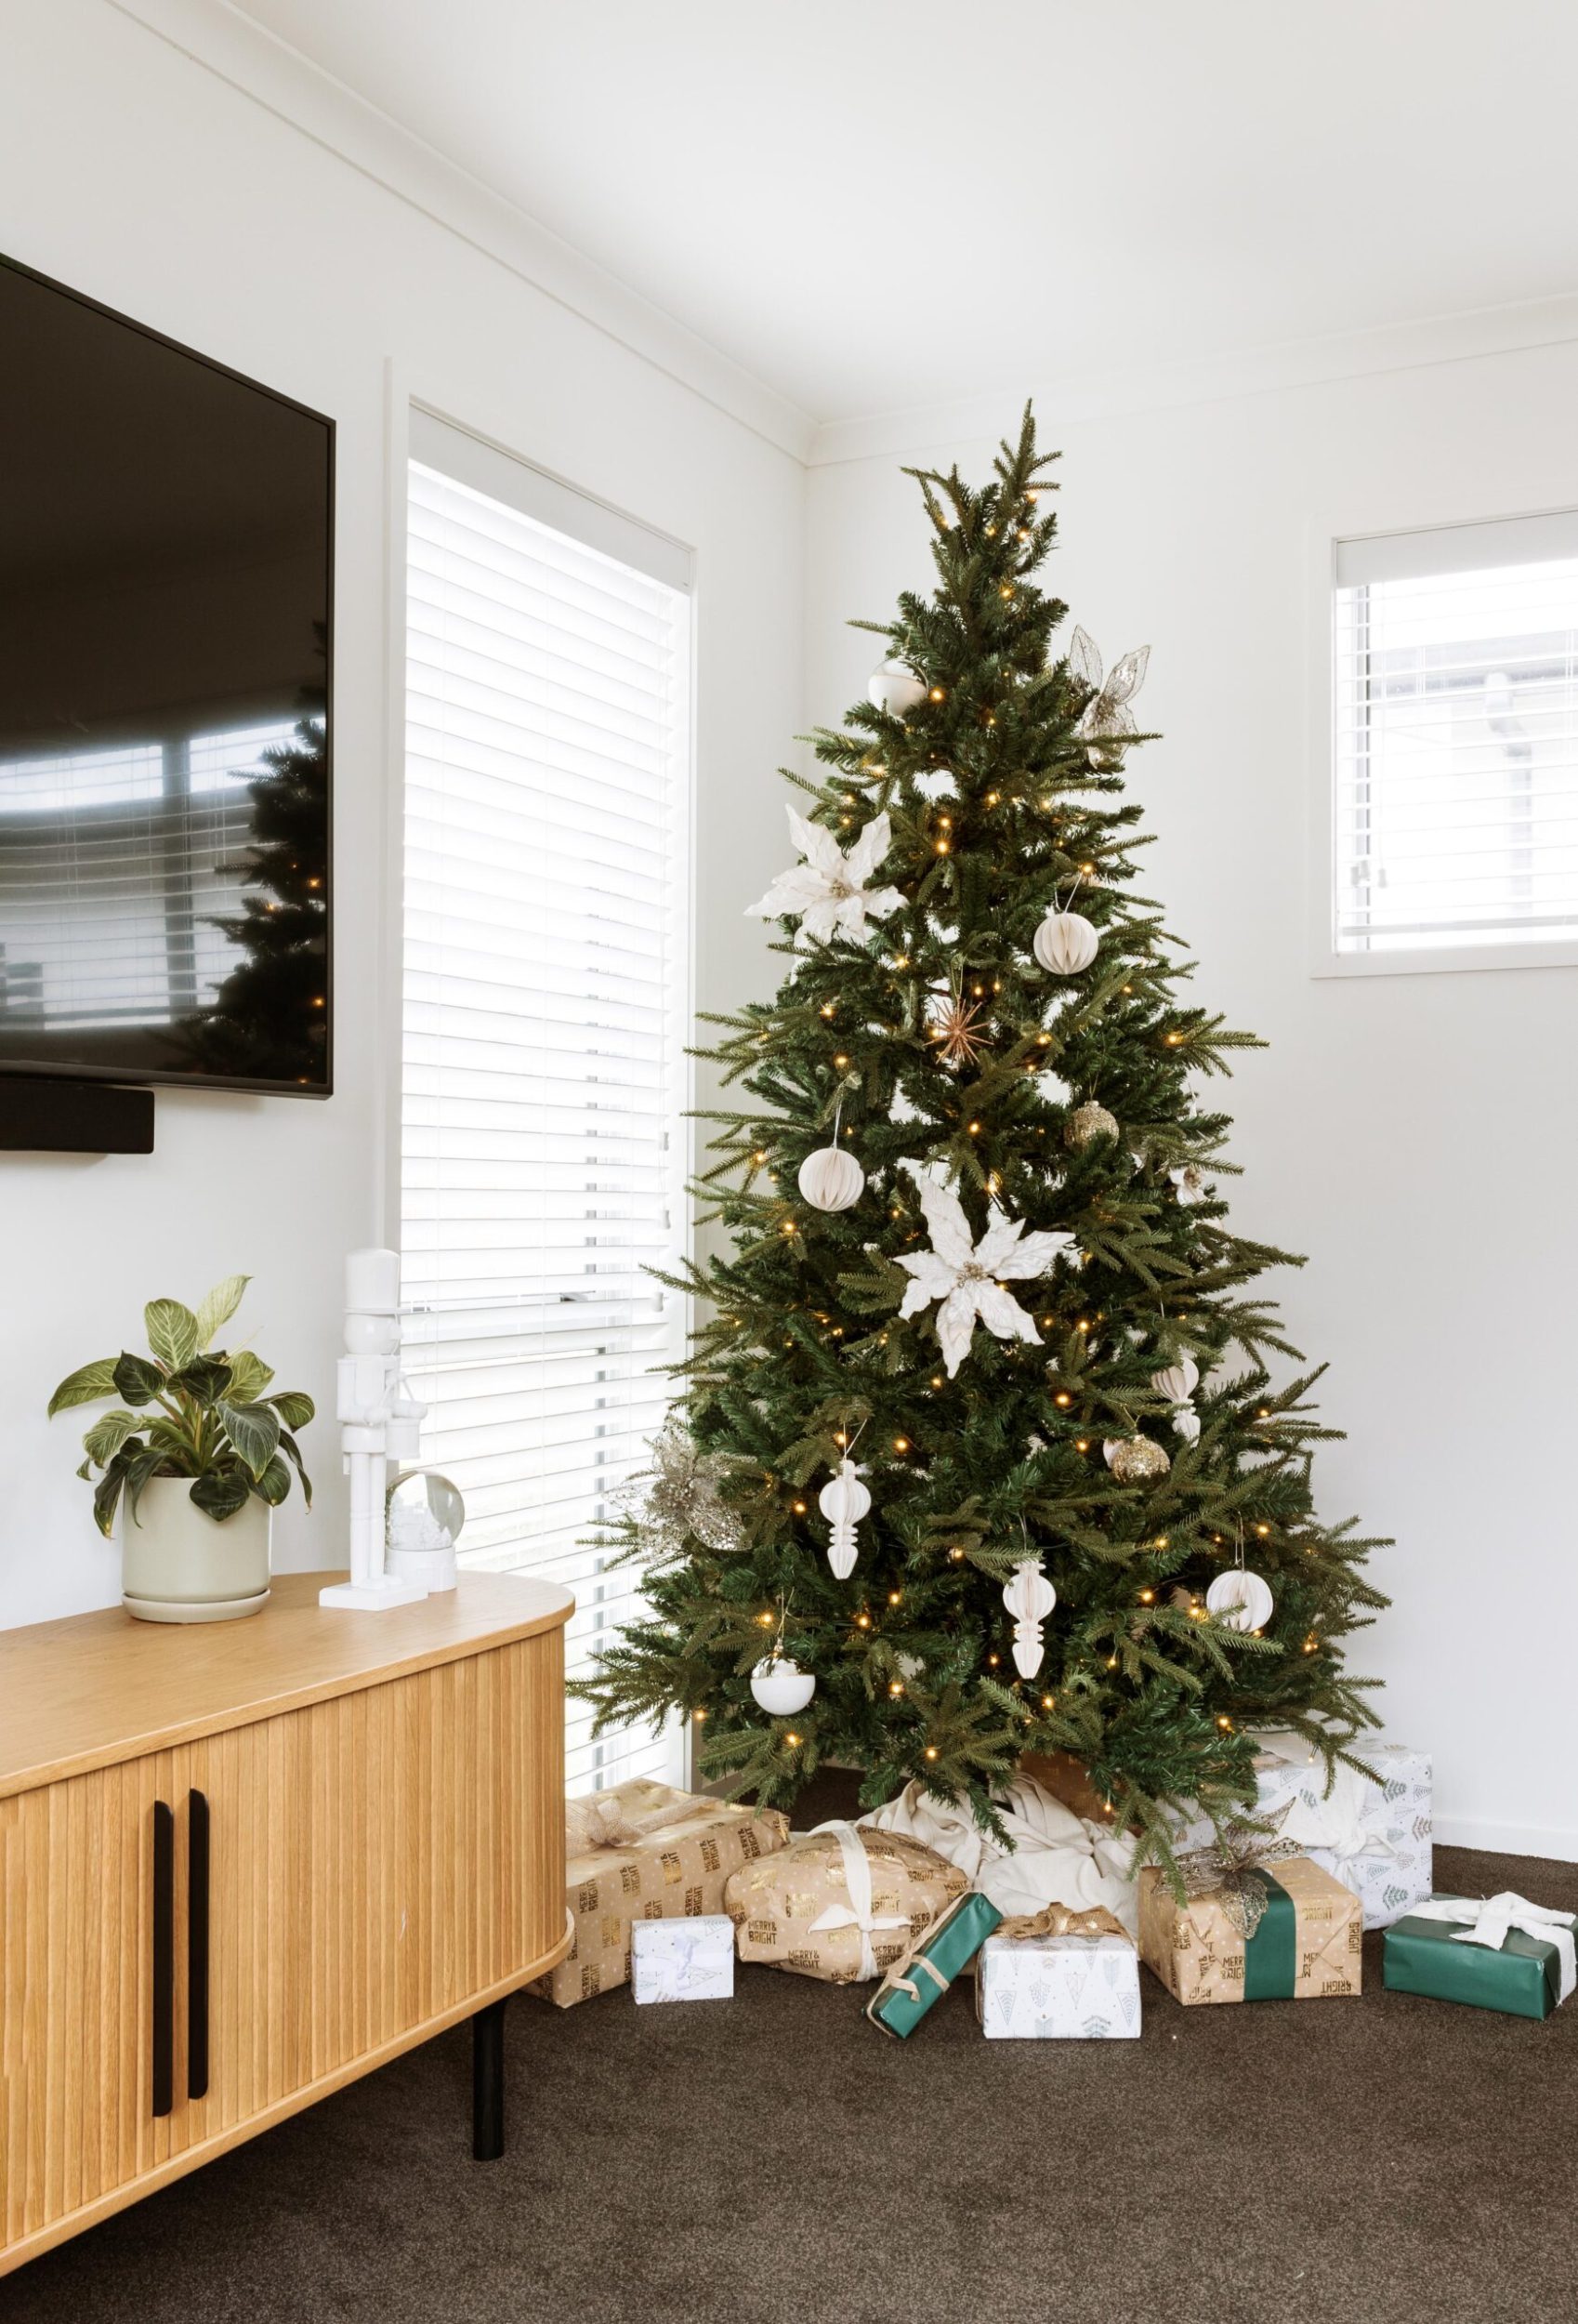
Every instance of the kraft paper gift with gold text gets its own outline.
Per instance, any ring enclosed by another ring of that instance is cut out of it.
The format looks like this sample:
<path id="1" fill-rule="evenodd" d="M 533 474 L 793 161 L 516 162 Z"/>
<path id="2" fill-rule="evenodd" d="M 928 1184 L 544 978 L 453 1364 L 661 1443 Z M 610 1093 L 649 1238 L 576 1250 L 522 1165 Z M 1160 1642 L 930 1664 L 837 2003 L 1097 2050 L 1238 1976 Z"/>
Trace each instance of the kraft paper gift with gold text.
<path id="1" fill-rule="evenodd" d="M 728 1883 L 725 1905 L 735 1923 L 739 1957 L 837 1984 L 874 1978 L 904 1955 L 942 1909 L 969 1887 L 966 1874 L 917 1841 L 873 1828 L 835 1823 L 793 1839 L 786 1849 L 734 1874 Z"/>
<path id="2" fill-rule="evenodd" d="M 787 1819 L 778 1811 L 755 1809 L 686 1792 L 646 1779 L 634 1779 L 605 1793 L 567 1802 L 567 1901 L 575 1934 L 567 1958 L 527 1988 L 564 2008 L 629 1982 L 633 1922 L 638 1921 L 721 1914 L 725 1886 L 736 1871 L 783 1847 L 788 1836 Z"/>
<path id="3" fill-rule="evenodd" d="M 1147 1867 L 1140 1874 L 1138 1931 L 1140 1958 L 1179 2001 L 1187 2005 L 1279 1998 L 1356 1998 L 1361 1991 L 1362 1908 L 1359 1896 L 1306 1857 L 1295 1855 L 1252 1872 L 1266 1893 L 1264 1915 L 1247 1938 L 1227 1886 L 1178 1902 L 1159 1869 Z"/>

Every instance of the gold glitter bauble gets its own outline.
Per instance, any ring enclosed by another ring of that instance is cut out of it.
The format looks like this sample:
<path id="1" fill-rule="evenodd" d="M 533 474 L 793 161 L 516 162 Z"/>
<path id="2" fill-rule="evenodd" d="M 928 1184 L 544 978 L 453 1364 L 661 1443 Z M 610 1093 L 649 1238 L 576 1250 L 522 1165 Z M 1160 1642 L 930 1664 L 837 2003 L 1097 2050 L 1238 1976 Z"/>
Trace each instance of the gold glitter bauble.
<path id="1" fill-rule="evenodd" d="M 1150 1482 L 1166 1473 L 1170 1467 L 1169 1457 L 1161 1446 L 1142 1434 L 1126 1439 L 1105 1441 L 1103 1449 L 1107 1463 L 1115 1480 L 1123 1484 Z"/>
<path id="2" fill-rule="evenodd" d="M 1115 1139 L 1120 1135 L 1120 1125 L 1112 1114 L 1098 1102 L 1090 1101 L 1079 1106 L 1070 1117 L 1065 1131 L 1066 1142 L 1072 1147 L 1082 1148 L 1102 1135 Z"/>

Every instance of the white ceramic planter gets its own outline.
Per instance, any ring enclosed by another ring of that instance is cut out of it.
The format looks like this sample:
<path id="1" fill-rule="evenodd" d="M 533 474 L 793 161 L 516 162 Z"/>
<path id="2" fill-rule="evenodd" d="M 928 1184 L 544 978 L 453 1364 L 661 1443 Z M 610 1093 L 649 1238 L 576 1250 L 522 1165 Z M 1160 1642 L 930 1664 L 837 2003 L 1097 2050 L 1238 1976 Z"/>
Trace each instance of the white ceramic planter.
<path id="1" fill-rule="evenodd" d="M 135 1522 L 122 1501 L 123 1604 L 138 1618 L 170 1622 L 198 1622 L 231 1619 L 258 1611 L 270 1594 L 271 1509 L 254 1495 L 231 1518 L 217 1523 L 191 1501 L 189 1480 L 155 1477 L 143 1488 Z"/>

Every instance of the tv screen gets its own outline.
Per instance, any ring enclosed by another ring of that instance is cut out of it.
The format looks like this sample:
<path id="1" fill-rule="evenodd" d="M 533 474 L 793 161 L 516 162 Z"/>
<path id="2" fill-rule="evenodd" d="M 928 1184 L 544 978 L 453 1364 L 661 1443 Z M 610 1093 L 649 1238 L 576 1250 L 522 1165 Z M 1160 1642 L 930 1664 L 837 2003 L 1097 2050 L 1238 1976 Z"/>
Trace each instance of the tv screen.
<path id="1" fill-rule="evenodd" d="M 0 258 L 0 1072 L 210 1085 L 323 1095 L 331 1088 L 330 700 L 333 422 L 23 268 Z"/>

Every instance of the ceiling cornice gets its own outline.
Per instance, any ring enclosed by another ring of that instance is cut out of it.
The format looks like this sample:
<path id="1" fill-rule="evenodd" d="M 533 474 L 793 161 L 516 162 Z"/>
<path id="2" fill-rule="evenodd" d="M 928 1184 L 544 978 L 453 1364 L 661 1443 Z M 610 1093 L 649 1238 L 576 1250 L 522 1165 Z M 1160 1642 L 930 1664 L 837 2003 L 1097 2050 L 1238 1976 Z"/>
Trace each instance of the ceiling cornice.
<path id="1" fill-rule="evenodd" d="M 221 0 L 108 0 L 112 7 L 391 193 L 458 236 L 691 392 L 800 462 L 808 460 L 816 433 L 815 422 L 796 405 L 261 26 Z"/>
<path id="2" fill-rule="evenodd" d="M 1538 301 L 1475 310 L 1357 333 L 1288 342 L 1206 358 L 1103 374 L 1053 375 L 1035 385 L 1032 393 L 1045 429 L 1117 415 L 1298 389 L 1387 372 L 1446 363 L 1578 340 L 1578 294 Z M 1027 394 L 1023 383 L 999 391 L 821 425 L 814 432 L 808 461 L 814 467 L 880 458 L 907 457 L 933 448 L 999 437 L 1014 422 Z"/>

